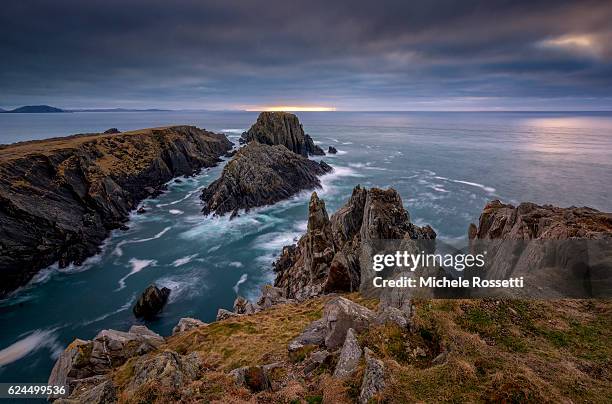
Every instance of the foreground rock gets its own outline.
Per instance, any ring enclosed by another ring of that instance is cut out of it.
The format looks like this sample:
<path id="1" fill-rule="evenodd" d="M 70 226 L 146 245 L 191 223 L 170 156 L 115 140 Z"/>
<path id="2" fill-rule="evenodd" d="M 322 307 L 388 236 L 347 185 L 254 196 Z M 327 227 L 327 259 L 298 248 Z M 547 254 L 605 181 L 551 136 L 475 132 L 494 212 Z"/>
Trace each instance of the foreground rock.
<path id="1" fill-rule="evenodd" d="M 338 152 L 336 148 L 332 146 L 329 146 L 328 149 L 328 153 L 331 154 L 337 154 L 337 152 Z"/>
<path id="2" fill-rule="evenodd" d="M 284 112 L 262 112 L 259 116 L 256 122 L 248 131 L 243 133 L 240 140 L 241 143 L 247 143 L 253 141 L 269 145 L 282 145 L 291 151 L 306 157 L 309 155 L 325 155 L 324 151 L 319 147 L 315 145 L 311 137 L 305 133 L 296 115 Z"/>
<path id="3" fill-rule="evenodd" d="M 367 308 L 342 297 L 335 297 L 325 304 L 323 315 L 323 321 L 326 327 L 325 346 L 330 349 L 335 349 L 343 345 L 348 332 L 352 330 L 359 333 L 367 329 L 375 317 L 375 313 Z"/>
<path id="4" fill-rule="evenodd" d="M 276 275 L 275 285 L 285 290 L 286 296 L 290 298 L 303 299 L 320 294 L 341 291 L 352 291 L 359 290 L 363 284 L 368 284 L 368 275 L 365 270 L 370 263 L 369 254 L 373 249 L 373 245 L 377 240 L 392 239 L 435 239 L 436 234 L 431 227 L 427 226 L 421 228 L 411 223 L 408 213 L 404 208 L 399 194 L 393 189 L 384 190 L 375 188 L 368 190 L 357 185 L 348 202 L 329 218 L 323 201 L 314 192 L 310 200 L 307 232 L 300 239 L 296 245 L 284 247 L 280 257 L 274 264 Z"/>
<path id="5" fill-rule="evenodd" d="M 384 378 L 384 365 L 382 361 L 375 358 L 372 351 L 367 348 L 366 347 L 365 352 L 366 367 L 362 383 L 359 399 L 359 404 L 367 404 L 375 395 L 383 390 L 385 385 Z"/>
<path id="6" fill-rule="evenodd" d="M 76 339 L 61 353 L 52 370 L 49 380 L 50 385 L 74 385 L 74 381 L 100 375 L 104 375 L 114 368 L 124 363 L 130 358 L 148 353 L 157 349 L 164 343 L 164 338 L 143 326 L 132 326 L 128 332 L 112 330 L 103 330 L 91 341 Z"/>
<path id="7" fill-rule="evenodd" d="M 176 334 L 188 331 L 195 328 L 202 327 L 208 325 L 208 324 L 201 321 L 202 320 L 186 317 L 180 319 L 176 326 L 172 329 L 172 335 L 176 335 Z"/>
<path id="8" fill-rule="evenodd" d="M 362 351 L 357 340 L 355 332 L 351 327 L 347 332 L 345 340 L 342 347 L 334 373 L 334 377 L 339 378 L 345 378 L 354 373 L 358 365 L 362 355 Z"/>
<path id="9" fill-rule="evenodd" d="M 150 319 L 160 312 L 166 303 L 171 291 L 169 288 L 164 287 L 160 289 L 154 285 L 150 285 L 141 295 L 133 308 L 133 312 L 136 317 L 141 317 L 146 319 Z"/>
<path id="10" fill-rule="evenodd" d="M 248 209 L 261 206 L 270 205 L 294 195 L 303 190 L 320 187 L 319 176 L 332 171 L 331 167 L 323 162 L 318 163 L 293 152 L 282 146 L 271 146 L 256 142 L 252 142 L 240 149 L 224 168 L 221 177 L 206 188 L 202 193 L 201 198 L 205 204 L 203 210 L 204 214 L 210 214 L 223 215 L 230 212 L 234 217 L 240 209 Z"/>
<path id="11" fill-rule="evenodd" d="M 215 165 L 232 146 L 224 135 L 216 134 L 190 126 L 176 126 L 164 128 L 147 129 L 117 134 L 93 134 L 18 143 L 0 147 L 0 296 L 27 282 L 42 268 L 57 262 L 61 268 L 73 263 L 79 265 L 87 258 L 97 253 L 101 244 L 112 229 L 120 228 L 138 203 L 175 176 L 191 174 L 201 168 Z"/>

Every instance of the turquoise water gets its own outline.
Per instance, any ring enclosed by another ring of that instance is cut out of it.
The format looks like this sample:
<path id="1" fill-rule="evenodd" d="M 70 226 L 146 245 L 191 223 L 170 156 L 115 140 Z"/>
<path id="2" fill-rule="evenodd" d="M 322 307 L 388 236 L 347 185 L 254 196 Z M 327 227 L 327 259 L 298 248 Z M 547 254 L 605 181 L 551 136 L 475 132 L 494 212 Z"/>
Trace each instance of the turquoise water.
<path id="1" fill-rule="evenodd" d="M 220 175 L 221 165 L 180 183 L 170 182 L 168 193 L 142 203 L 149 212 L 131 217 L 128 231 L 115 231 L 103 246 L 103 252 L 82 266 L 63 269 L 47 268 L 29 285 L 0 303 L 0 382 L 45 382 L 58 353 L 76 337 L 88 339 L 104 328 L 126 329 L 137 322 L 130 310 L 138 294 L 151 282 L 172 288 L 169 303 L 159 317 L 146 325 L 167 336 L 180 317 L 189 316 L 212 322 L 219 307 L 230 308 L 237 294 L 255 299 L 262 284 L 273 281 L 271 263 L 282 247 L 296 239 L 305 230 L 308 192 L 271 207 L 258 209 L 234 219 L 202 217 L 198 191 Z M 507 202 L 531 201 L 566 206 L 579 204 L 612 212 L 612 115 L 579 113 L 298 113 L 304 127 L 324 149 L 333 144 L 340 153 L 322 158 L 336 169 L 322 178 L 323 187 L 319 192 L 331 213 L 343 204 L 355 185 L 394 187 L 399 191 L 414 223 L 433 225 L 441 238 L 450 241 L 464 237 L 469 223 L 475 222 L 486 201 L 497 198 Z M 233 141 L 256 120 L 256 113 L 228 112 L 153 112 L 133 113 L 0 114 L 0 143 L 103 130 L 113 126 L 125 130 L 173 124 L 192 124 L 211 130 L 225 132 Z"/>

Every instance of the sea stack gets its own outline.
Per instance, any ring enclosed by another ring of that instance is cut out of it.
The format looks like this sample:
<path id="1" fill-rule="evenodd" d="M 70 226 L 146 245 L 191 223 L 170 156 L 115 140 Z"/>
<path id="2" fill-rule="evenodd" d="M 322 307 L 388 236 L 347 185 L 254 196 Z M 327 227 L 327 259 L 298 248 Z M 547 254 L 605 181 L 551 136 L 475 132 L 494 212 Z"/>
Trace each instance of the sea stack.
<path id="1" fill-rule="evenodd" d="M 254 140 L 260 143 L 270 145 L 283 145 L 293 152 L 303 156 L 314 155 L 324 155 L 325 153 L 319 146 L 315 145 L 313 139 L 307 134 L 305 134 L 303 128 L 296 115 L 285 112 L 262 112 L 257 119 L 256 123 L 252 125 L 250 129 L 241 136 L 240 143 L 247 143 Z"/>

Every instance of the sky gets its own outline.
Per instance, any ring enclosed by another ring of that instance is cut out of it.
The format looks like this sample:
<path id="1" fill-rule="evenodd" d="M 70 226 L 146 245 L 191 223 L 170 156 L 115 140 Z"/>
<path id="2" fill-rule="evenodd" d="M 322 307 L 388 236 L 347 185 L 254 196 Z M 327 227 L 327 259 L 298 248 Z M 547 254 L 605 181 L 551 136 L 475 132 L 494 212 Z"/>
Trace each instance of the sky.
<path id="1" fill-rule="evenodd" d="M 270 0 L 166 1 L 3 0 L 0 15 L 0 109 L 42 103 L 64 108 L 265 109 L 277 106 L 365 110 L 612 110 L 612 1 L 458 1 Z"/>

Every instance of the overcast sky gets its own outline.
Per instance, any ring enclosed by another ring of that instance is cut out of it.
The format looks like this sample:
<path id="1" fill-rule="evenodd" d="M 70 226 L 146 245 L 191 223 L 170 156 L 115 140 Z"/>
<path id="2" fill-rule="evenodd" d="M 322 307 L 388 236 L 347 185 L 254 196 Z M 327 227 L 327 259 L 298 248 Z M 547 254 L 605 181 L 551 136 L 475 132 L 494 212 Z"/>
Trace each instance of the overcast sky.
<path id="1" fill-rule="evenodd" d="M 65 108 L 112 107 L 220 109 L 243 109 L 274 105 L 310 105 L 334 107 L 343 110 L 447 110 L 476 109 L 551 110 L 555 109 L 612 110 L 612 1 L 446 1 L 278 0 L 160 1 L 3 0 L 0 10 L 0 107 L 5 108 L 28 104 L 48 104 Z"/>

